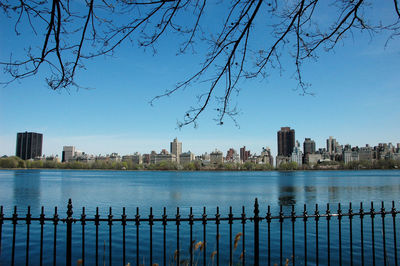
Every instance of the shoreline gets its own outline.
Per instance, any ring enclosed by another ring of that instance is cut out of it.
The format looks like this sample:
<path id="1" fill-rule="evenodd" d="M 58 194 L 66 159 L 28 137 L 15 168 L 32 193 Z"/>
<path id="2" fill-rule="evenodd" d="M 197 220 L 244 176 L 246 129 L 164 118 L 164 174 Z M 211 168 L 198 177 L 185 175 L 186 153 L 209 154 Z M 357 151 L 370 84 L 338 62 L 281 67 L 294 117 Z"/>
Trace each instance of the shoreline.
<path id="1" fill-rule="evenodd" d="M 214 164 L 203 163 L 199 161 L 194 161 L 182 164 L 174 162 L 166 161 L 150 164 L 139 164 L 132 161 L 106 161 L 84 162 L 76 161 L 68 162 L 44 161 L 38 160 L 34 161 L 28 160 L 23 160 L 14 156 L 13 157 L 3 158 L 0 159 L 0 169 L 52 169 L 75 170 L 98 170 L 141 171 L 211 171 L 215 172 L 226 171 L 291 171 L 316 171 L 321 170 L 325 171 L 358 170 L 400 169 L 400 160 L 390 160 L 362 161 L 354 161 L 346 163 L 342 162 L 323 162 L 316 164 L 298 164 L 295 162 L 282 163 L 275 167 L 269 164 L 262 164 L 254 162 L 236 163 L 229 162 Z"/>
<path id="2" fill-rule="evenodd" d="M 238 170 L 212 169 L 188 170 L 180 169 L 176 170 L 172 169 L 158 170 L 160 169 L 123 169 L 89 169 L 81 168 L 83 169 L 60 168 L 0 168 L 0 172 L 2 170 L 51 170 L 74 171 L 78 170 L 82 171 L 108 171 L 131 172 L 275 172 L 296 172 L 329 171 L 357 171 L 380 170 L 400 170 L 400 169 L 396 168 L 374 168 L 366 169 L 368 168 L 354 169 L 307 169 L 285 170 L 276 169 L 266 170 L 248 170 L 242 169 Z"/>

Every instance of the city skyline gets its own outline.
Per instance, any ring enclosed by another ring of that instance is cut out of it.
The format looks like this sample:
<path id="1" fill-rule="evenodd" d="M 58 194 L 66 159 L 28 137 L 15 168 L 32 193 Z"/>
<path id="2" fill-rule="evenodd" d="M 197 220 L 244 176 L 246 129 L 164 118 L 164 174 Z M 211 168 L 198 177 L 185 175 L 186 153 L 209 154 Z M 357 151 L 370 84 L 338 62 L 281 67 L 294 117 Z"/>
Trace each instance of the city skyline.
<path id="1" fill-rule="evenodd" d="M 257 147 L 253 145 L 254 149 L 245 146 L 246 144 L 235 144 L 237 145 L 227 144 L 228 148 L 222 148 L 215 146 L 211 149 L 207 150 L 197 151 L 191 148 L 191 144 L 189 144 L 177 137 L 175 137 L 166 144 L 164 143 L 159 147 L 149 150 L 133 150 L 126 153 L 122 153 L 117 151 L 93 153 L 84 149 L 80 146 L 72 144 L 67 144 L 63 145 L 59 153 L 48 153 L 42 152 L 43 156 L 57 156 L 64 159 L 63 150 L 66 147 L 70 147 L 81 151 L 90 155 L 107 155 L 115 153 L 121 155 L 130 155 L 135 153 L 146 154 L 153 152 L 162 153 L 166 151 L 172 154 L 175 154 L 176 158 L 179 158 L 179 154 L 187 152 L 191 152 L 196 155 L 209 154 L 212 152 L 217 150 L 222 152 L 225 158 L 227 151 L 235 150 L 242 161 L 242 149 L 249 153 L 247 156 L 254 155 L 259 155 L 263 152 L 264 148 L 269 148 L 273 157 L 278 156 L 278 149 L 280 141 L 280 136 L 281 132 L 289 131 L 293 132 L 290 138 L 294 138 L 295 143 L 293 143 L 293 148 L 298 143 L 300 151 L 305 155 L 304 143 L 310 141 L 314 142 L 314 151 L 324 150 L 330 153 L 333 151 L 328 149 L 330 144 L 332 147 L 332 140 L 335 145 L 340 145 L 342 148 L 349 144 L 352 147 L 364 147 L 368 146 L 373 147 L 381 143 L 391 143 L 395 146 L 400 144 L 400 140 L 395 140 L 386 142 L 372 143 L 367 143 L 360 145 L 355 145 L 351 143 L 343 143 L 339 140 L 330 136 L 325 139 L 325 145 L 316 144 L 313 137 L 306 137 L 302 140 L 294 137 L 295 128 L 285 126 L 277 130 L 278 138 L 274 144 Z M 25 132 L 21 133 L 17 133 L 17 141 L 13 154 L 0 154 L 0 156 L 6 155 L 7 156 L 12 156 L 17 155 L 18 151 L 19 135 L 28 133 L 41 135 L 43 139 L 42 145 L 46 145 L 46 136 L 43 137 L 43 132 L 39 133 L 29 132 Z M 291 152 L 287 155 L 284 156 L 290 156 Z M 101 149 L 100 145 L 99 149 Z"/>

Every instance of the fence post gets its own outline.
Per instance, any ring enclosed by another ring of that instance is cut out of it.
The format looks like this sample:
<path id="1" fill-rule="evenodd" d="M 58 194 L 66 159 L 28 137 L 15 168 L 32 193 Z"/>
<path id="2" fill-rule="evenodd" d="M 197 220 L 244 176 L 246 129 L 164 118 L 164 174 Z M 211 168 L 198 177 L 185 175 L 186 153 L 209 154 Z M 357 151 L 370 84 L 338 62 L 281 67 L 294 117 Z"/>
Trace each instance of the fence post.
<path id="1" fill-rule="evenodd" d="M 66 237 L 67 241 L 66 246 L 66 264 L 67 266 L 71 266 L 72 262 L 71 263 L 72 255 L 72 225 L 73 221 L 72 214 L 73 214 L 72 207 L 72 201 L 73 200 L 69 199 L 67 207 L 67 217 L 66 221 L 67 225 Z"/>
<path id="2" fill-rule="evenodd" d="M 254 265 L 257 266 L 259 265 L 259 207 L 258 200 L 256 197 L 254 207 Z"/>

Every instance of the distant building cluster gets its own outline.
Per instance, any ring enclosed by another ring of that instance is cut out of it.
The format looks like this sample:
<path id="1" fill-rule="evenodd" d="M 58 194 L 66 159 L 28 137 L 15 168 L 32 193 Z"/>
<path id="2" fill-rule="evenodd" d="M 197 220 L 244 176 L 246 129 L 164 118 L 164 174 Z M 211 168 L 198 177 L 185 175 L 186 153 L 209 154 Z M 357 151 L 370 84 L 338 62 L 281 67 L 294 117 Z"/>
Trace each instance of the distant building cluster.
<path id="1" fill-rule="evenodd" d="M 305 138 L 302 149 L 299 142 L 295 137 L 295 130 L 288 127 L 282 127 L 277 133 L 277 155 L 275 160 L 277 168 L 284 163 L 296 163 L 297 166 L 308 165 L 313 165 L 326 162 L 342 162 L 346 164 L 357 161 L 362 161 L 373 162 L 377 160 L 400 160 L 400 142 L 396 146 L 391 143 L 380 143 L 376 146 L 372 147 L 367 144 L 365 147 L 353 147 L 349 144 L 344 145 L 340 145 L 338 141 L 331 136 L 326 140 L 326 148 L 322 148 L 316 149 L 315 141 L 310 138 Z M 182 152 L 182 143 L 176 137 L 170 144 L 170 150 L 163 149 L 158 153 L 155 151 L 143 154 L 136 152 L 132 154 L 122 156 L 117 153 L 113 153 L 105 155 L 91 155 L 77 149 L 73 146 L 64 146 L 62 152 L 61 162 L 73 162 L 75 161 L 88 163 L 105 161 L 106 162 L 116 162 L 127 161 L 137 164 L 155 164 L 163 162 L 168 162 L 183 165 L 193 162 L 198 162 L 204 165 L 216 166 L 226 163 L 233 163 L 240 164 L 248 162 L 259 164 L 265 164 L 274 165 L 274 160 L 269 147 L 263 147 L 259 155 L 253 154 L 244 146 L 239 149 L 239 153 L 232 147 L 227 151 L 225 157 L 223 152 L 217 149 L 209 153 L 205 153 L 197 156 L 190 151 Z M 32 132 L 17 133 L 16 155 L 22 159 L 27 160 L 33 160 L 60 161 L 59 156 L 42 156 L 43 134 Z"/>
<path id="2" fill-rule="evenodd" d="M 278 154 L 276 158 L 276 167 L 283 163 L 294 162 L 300 167 L 304 164 L 313 165 L 324 162 L 344 162 L 345 164 L 356 161 L 362 161 L 373 162 L 377 160 L 400 160 L 400 142 L 395 146 L 391 143 L 380 143 L 376 146 L 372 147 L 367 144 L 365 147 L 353 147 L 349 144 L 344 145 L 340 145 L 338 141 L 331 136 L 326 141 L 326 148 L 319 148 L 317 151 L 315 143 L 311 138 L 305 138 L 303 145 L 303 152 L 301 151 L 299 142 L 295 140 L 295 130 L 288 127 L 283 127 L 277 132 Z"/>
<path id="3" fill-rule="evenodd" d="M 182 152 L 182 142 L 179 142 L 176 137 L 170 144 L 170 150 L 163 149 L 158 153 L 155 151 L 143 154 L 136 152 L 134 154 L 121 156 L 116 153 L 109 154 L 104 156 L 100 155 L 96 156 L 87 154 L 84 152 L 78 150 L 73 146 L 64 146 L 62 154 L 62 162 L 70 162 L 77 161 L 91 163 L 89 162 L 104 161 L 117 162 L 130 161 L 136 164 L 156 164 L 162 162 L 169 162 L 184 165 L 195 161 L 199 162 L 203 165 L 207 165 L 216 166 L 227 162 L 236 163 L 252 162 L 260 164 L 268 164 L 273 165 L 273 158 L 269 148 L 263 148 L 261 155 L 251 155 L 250 151 L 246 150 L 246 147 L 240 148 L 240 156 L 235 149 L 231 148 L 227 151 L 226 156 L 224 156 L 223 152 L 216 149 L 210 153 L 206 153 L 196 156 L 192 151 Z"/>

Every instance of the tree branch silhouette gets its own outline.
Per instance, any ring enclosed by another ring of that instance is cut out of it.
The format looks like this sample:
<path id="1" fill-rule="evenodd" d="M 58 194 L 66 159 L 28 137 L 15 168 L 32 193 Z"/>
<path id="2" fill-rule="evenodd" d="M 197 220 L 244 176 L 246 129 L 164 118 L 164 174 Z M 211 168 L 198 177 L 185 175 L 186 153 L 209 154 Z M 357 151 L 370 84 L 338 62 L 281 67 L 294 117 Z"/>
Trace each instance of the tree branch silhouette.
<path id="1" fill-rule="evenodd" d="M 234 0 L 215 3 L 204 0 L 114 0 L 85 0 L 84 4 L 65 0 L 6 0 L 0 2 L 0 9 L 6 18 L 15 20 L 14 29 L 16 35 L 31 35 L 41 37 L 42 47 L 28 47 L 23 54 L 11 54 L 9 59 L 0 61 L 8 78 L 1 83 L 6 84 L 36 75 L 41 70 L 45 71 L 47 85 L 54 90 L 77 88 L 81 87 L 76 77 L 87 61 L 102 56 L 112 56 L 123 44 L 130 42 L 135 46 L 157 50 L 158 43 L 163 41 L 163 36 L 169 33 L 176 33 L 182 41 L 177 50 L 178 54 L 185 54 L 190 47 L 195 52 L 198 45 L 207 44 L 208 48 L 204 55 L 201 67 L 190 76 L 151 100 L 151 104 L 163 97 L 170 96 L 188 87 L 206 83 L 205 89 L 193 96 L 194 103 L 185 113 L 178 126 L 195 125 L 203 112 L 208 108 L 215 108 L 217 123 L 222 125 L 227 117 L 232 118 L 236 124 L 235 116 L 240 112 L 232 101 L 234 97 L 232 92 L 240 92 L 240 81 L 259 77 L 267 78 L 273 68 L 282 69 L 281 58 L 284 53 L 292 54 L 295 72 L 294 76 L 301 94 L 310 94 L 308 83 L 304 81 L 302 67 L 303 63 L 310 59 L 316 60 L 320 51 L 330 51 L 349 34 L 359 31 L 366 31 L 372 34 L 385 32 L 389 34 L 388 41 L 400 36 L 400 12 L 398 0 L 393 0 L 393 12 L 389 20 L 387 14 L 381 14 L 380 20 L 372 22 L 366 14 L 373 9 L 374 4 L 365 0 L 343 0 L 335 1 L 303 0 L 287 1 L 265 0 Z M 211 9 L 221 11 L 221 23 L 212 27 L 215 31 L 208 31 L 207 20 Z M 268 34 L 267 42 L 255 45 L 254 38 L 261 26 Z M 319 24 L 323 9 L 328 9 L 333 20 L 324 25 Z M 259 26 L 267 21 L 273 25 Z"/>

